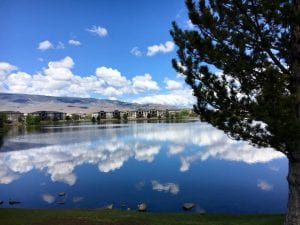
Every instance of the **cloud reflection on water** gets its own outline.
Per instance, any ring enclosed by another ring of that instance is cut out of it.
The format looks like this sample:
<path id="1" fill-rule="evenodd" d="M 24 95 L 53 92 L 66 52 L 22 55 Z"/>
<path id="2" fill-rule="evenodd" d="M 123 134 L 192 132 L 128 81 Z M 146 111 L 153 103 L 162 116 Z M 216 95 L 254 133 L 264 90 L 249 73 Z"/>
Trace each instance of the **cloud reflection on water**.
<path id="1" fill-rule="evenodd" d="M 59 181 L 73 186 L 76 182 L 77 178 L 74 172 L 75 167 L 85 164 L 92 164 L 97 165 L 100 172 L 110 172 L 121 168 L 128 159 L 133 158 L 139 161 L 144 161 L 150 163 L 154 161 L 164 145 L 169 146 L 167 154 L 171 157 L 179 157 L 181 162 L 180 171 L 184 172 L 188 170 L 193 162 L 199 160 L 204 161 L 210 158 L 235 161 L 240 161 L 251 164 L 260 162 L 263 163 L 275 159 L 284 157 L 284 155 L 269 148 L 265 149 L 257 149 L 241 141 L 238 142 L 230 139 L 220 131 L 206 124 L 200 123 L 192 123 L 188 124 L 142 124 L 116 129 L 105 129 L 99 136 L 100 131 L 91 129 L 81 130 L 77 132 L 70 132 L 66 131 L 53 133 L 44 133 L 18 137 L 19 138 L 11 138 L 11 142 L 20 140 L 35 143 L 48 144 L 47 146 L 41 147 L 35 147 L 17 151 L 0 153 L 0 184 L 8 184 L 17 179 L 21 174 L 35 169 L 46 172 L 54 182 Z"/>
<path id="2" fill-rule="evenodd" d="M 179 185 L 174 183 L 162 183 L 156 180 L 152 180 L 151 182 L 152 186 L 152 188 L 154 191 L 170 193 L 174 195 L 178 194 L 178 193 L 180 189 L 179 190 Z"/>

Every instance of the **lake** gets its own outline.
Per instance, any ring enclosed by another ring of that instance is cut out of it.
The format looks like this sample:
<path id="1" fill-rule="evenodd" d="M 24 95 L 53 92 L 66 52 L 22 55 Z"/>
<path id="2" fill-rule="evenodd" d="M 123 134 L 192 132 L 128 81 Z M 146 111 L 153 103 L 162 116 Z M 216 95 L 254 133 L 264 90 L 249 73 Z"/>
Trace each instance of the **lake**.
<path id="1" fill-rule="evenodd" d="M 0 207 L 51 208 L 99 208 L 109 204 L 121 209 L 136 209 L 137 203 L 146 202 L 149 211 L 180 212 L 183 202 L 192 202 L 196 204 L 194 211 L 198 212 L 221 213 L 277 213 L 286 211 L 287 195 L 288 191 L 286 179 L 288 161 L 282 154 L 271 149 L 257 149 L 241 141 L 235 141 L 229 138 L 222 132 L 205 123 L 195 122 L 166 123 L 162 122 L 115 124 L 86 124 L 76 125 L 46 126 L 29 130 L 20 130 L 12 131 L 1 140 L 0 155 L 0 200 L 5 201 Z M 7 203 L 9 199 L 22 202 L 11 206 Z M 65 196 L 58 196 L 59 192 L 65 192 Z"/>

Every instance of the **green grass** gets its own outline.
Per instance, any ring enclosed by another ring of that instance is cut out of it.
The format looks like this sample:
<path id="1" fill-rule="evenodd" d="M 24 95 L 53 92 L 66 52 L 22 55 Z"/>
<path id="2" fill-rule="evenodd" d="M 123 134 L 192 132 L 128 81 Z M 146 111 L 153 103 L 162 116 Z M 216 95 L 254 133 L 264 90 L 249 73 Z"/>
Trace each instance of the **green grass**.
<path id="1" fill-rule="evenodd" d="M 208 214 L 186 213 L 142 213 L 131 211 L 105 210 L 91 209 L 16 209 L 2 208 L 0 211 L 0 224 L 3 225 L 279 225 L 283 224 L 284 214 L 264 215 L 259 214 L 255 215 L 218 215 Z"/>

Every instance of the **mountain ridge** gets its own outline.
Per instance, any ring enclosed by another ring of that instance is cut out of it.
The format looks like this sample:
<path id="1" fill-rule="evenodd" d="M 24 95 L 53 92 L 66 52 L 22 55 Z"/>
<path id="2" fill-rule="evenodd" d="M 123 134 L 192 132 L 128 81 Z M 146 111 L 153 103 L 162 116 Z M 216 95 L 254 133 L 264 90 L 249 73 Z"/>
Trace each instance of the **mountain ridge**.
<path id="1" fill-rule="evenodd" d="M 98 99 L 94 98 L 67 97 L 62 97 L 39 95 L 22 94 L 4 93 L 0 93 L 0 111 L 19 111 L 23 113 L 27 113 L 35 111 L 47 110 L 56 111 L 60 111 L 68 113 L 91 113 L 103 110 L 106 111 L 121 110 L 119 111 L 134 110 L 140 109 L 147 110 L 153 108 L 160 110 L 171 109 L 177 109 L 177 107 L 172 106 L 168 105 L 150 104 L 142 104 L 119 101 L 119 100 Z"/>

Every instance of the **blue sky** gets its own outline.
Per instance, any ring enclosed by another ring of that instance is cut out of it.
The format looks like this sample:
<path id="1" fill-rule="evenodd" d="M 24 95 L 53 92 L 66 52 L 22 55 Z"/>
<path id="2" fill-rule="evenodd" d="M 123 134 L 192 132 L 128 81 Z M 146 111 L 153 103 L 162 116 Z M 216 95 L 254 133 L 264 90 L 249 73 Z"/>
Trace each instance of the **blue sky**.
<path id="1" fill-rule="evenodd" d="M 176 57 L 176 48 L 169 33 L 171 22 L 175 20 L 183 28 L 190 28 L 183 0 L 148 1 L 144 0 L 120 0 L 78 1 L 58 0 L 48 1 L 0 0 L 0 26 L 2 30 L 0 36 L 0 92 L 36 94 L 60 96 L 71 96 L 103 98 L 142 103 L 159 103 L 186 106 L 190 106 L 194 101 L 191 90 L 186 86 L 182 77 L 175 72 L 171 65 L 171 59 Z"/>

